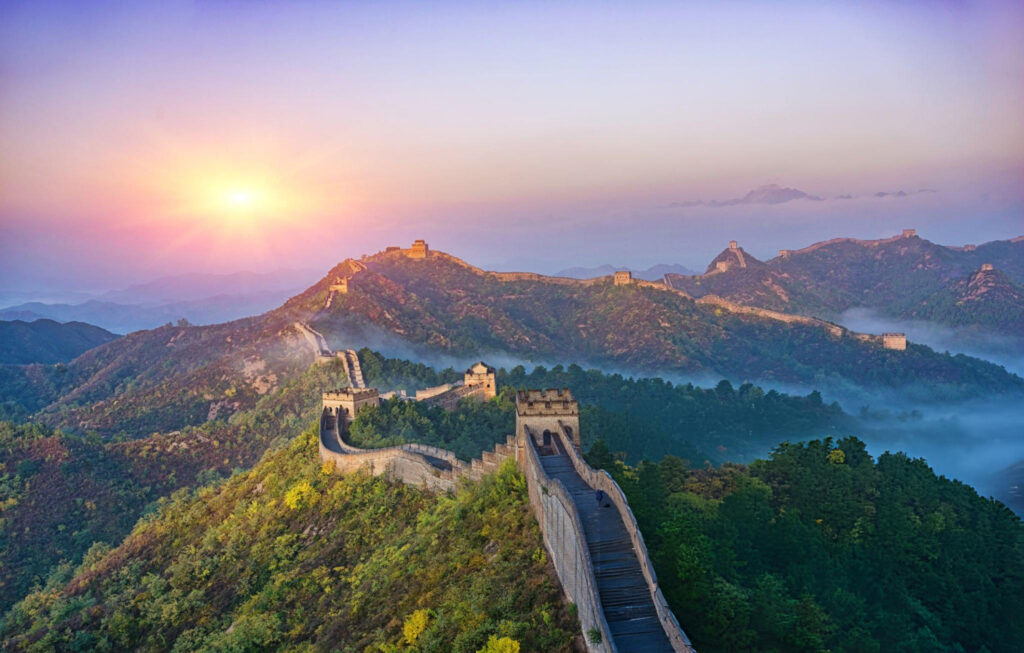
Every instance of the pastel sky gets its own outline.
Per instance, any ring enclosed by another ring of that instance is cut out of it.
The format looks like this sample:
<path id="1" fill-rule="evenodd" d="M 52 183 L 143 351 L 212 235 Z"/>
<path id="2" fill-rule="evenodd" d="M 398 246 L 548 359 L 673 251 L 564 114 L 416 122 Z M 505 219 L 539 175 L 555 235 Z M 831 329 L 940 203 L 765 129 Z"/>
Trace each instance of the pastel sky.
<path id="1" fill-rule="evenodd" d="M 879 237 L 909 226 L 936 242 L 958 244 L 1019 236 L 1024 232 L 1024 7 L 1020 2 L 633 2 L 379 3 L 302 1 L 0 2 L 0 285 L 105 289 L 180 271 L 266 270 L 281 267 L 329 268 L 337 260 L 418 238 L 489 268 L 552 271 L 571 265 L 681 263 L 700 268 L 733 237 L 758 256 L 836 236 Z M 740 197 L 770 182 L 823 198 L 785 203 L 681 206 Z"/>

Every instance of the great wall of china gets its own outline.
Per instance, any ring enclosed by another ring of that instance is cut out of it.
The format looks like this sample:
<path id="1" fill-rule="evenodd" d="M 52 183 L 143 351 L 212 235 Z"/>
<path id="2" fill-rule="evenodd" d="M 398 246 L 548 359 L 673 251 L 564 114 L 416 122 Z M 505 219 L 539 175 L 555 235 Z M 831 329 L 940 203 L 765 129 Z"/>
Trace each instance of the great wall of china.
<path id="1" fill-rule="evenodd" d="M 586 279 L 546 276 L 538 273 L 518 272 L 496 272 L 483 270 L 447 253 L 431 250 L 423 240 L 416 240 L 412 248 L 389 247 L 377 255 L 404 256 L 413 259 L 440 258 L 456 264 L 480 276 L 486 276 L 503 282 L 528 281 L 560 285 L 585 287 L 611 282 L 616 286 L 633 285 L 639 287 L 674 293 L 702 305 L 708 305 L 734 313 L 791 324 L 799 324 L 824 329 L 832 336 L 838 338 L 846 337 L 894 350 L 905 350 L 907 345 L 905 333 L 870 334 L 854 332 L 840 325 L 820 319 L 801 315 L 791 314 L 738 304 L 713 294 L 696 299 L 684 291 L 674 287 L 666 278 L 659 282 L 634 279 L 629 271 L 620 271 L 610 275 Z M 352 260 L 354 270 L 351 275 L 337 279 L 330 285 L 324 308 L 330 308 L 336 293 L 347 294 L 353 279 L 369 269 L 365 263 Z M 833 242 L 847 242 L 876 243 L 889 242 L 915 236 L 914 230 L 904 230 L 902 235 L 877 241 L 856 241 L 852 239 L 838 239 L 810 246 L 795 253 L 807 252 Z M 730 241 L 730 250 L 743 257 L 736 241 Z"/>
<path id="2" fill-rule="evenodd" d="M 579 406 L 568 389 L 518 391 L 516 399 L 516 433 L 467 464 L 445 449 L 419 444 L 407 444 L 377 449 L 361 449 L 348 443 L 344 437 L 360 408 L 378 405 L 381 396 L 376 389 L 351 387 L 324 393 L 319 434 L 319 457 L 337 473 L 366 472 L 434 491 L 455 491 L 461 479 L 477 480 L 498 469 L 503 461 L 513 459 L 526 478 L 529 498 L 551 560 L 568 601 L 574 602 L 588 651 L 605 653 L 652 652 L 695 652 L 665 600 L 641 534 L 622 490 L 607 472 L 591 468 L 580 455 Z M 494 370 L 481 362 L 467 370 L 458 398 L 472 396 L 484 399 L 495 396 Z M 437 402 L 444 392 L 422 399 Z M 597 500 L 597 491 L 603 492 L 603 501 Z"/>

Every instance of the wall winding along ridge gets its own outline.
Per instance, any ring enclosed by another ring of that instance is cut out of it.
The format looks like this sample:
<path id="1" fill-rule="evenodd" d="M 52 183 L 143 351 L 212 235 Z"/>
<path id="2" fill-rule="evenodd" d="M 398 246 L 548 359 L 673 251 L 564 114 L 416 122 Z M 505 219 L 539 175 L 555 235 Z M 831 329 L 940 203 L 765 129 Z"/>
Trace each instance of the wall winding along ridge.
<path id="1" fill-rule="evenodd" d="M 517 398 L 517 433 L 469 464 L 459 461 L 452 452 L 427 445 L 409 444 L 366 451 L 346 443 L 341 433 L 345 422 L 338 413 L 326 406 L 321 415 L 319 445 L 320 457 L 340 474 L 362 470 L 433 490 L 454 491 L 460 478 L 478 479 L 495 470 L 505 460 L 513 457 L 526 477 L 529 498 L 558 578 L 569 601 L 575 603 L 588 650 L 598 653 L 673 651 L 679 653 L 695 653 L 692 646 L 669 607 L 661 591 L 645 545 L 623 491 L 607 472 L 592 469 L 578 453 L 578 405 L 568 390 L 520 392 Z M 580 501 L 589 501 L 600 489 L 610 502 L 608 509 L 586 503 L 583 512 L 590 512 L 591 538 L 595 538 L 594 524 L 620 524 L 628 536 L 628 546 L 618 541 L 616 550 L 606 551 L 607 542 L 588 538 Z M 571 489 L 545 466 L 568 471 L 576 487 Z M 620 586 L 627 570 L 638 567 L 640 574 L 633 572 L 629 588 Z M 610 558 L 595 566 L 592 550 L 599 557 Z M 555 413 L 564 409 L 564 423 Z"/>

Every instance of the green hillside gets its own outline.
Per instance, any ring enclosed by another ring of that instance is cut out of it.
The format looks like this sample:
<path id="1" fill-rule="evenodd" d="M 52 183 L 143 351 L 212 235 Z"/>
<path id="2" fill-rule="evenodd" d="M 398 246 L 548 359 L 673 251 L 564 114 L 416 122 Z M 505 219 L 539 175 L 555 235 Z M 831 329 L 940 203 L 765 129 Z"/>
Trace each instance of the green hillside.
<path id="1" fill-rule="evenodd" d="M 748 651 L 790 653 L 799 652 L 979 651 L 1014 653 L 1024 645 L 1024 525 L 1004 504 L 979 497 L 971 487 L 935 475 L 925 462 L 889 452 L 872 461 L 860 440 L 846 438 L 780 446 L 766 459 L 747 466 L 727 465 L 718 469 L 688 469 L 685 462 L 670 456 L 659 463 L 628 467 L 611 457 L 602 443 L 590 451 L 590 463 L 610 469 L 627 494 L 655 564 L 662 590 L 699 651 L 707 653 Z"/>
<path id="2" fill-rule="evenodd" d="M 312 288 L 289 302 L 282 310 L 312 312 L 311 324 L 332 340 L 361 327 L 387 331 L 408 341 L 466 356 L 500 352 L 541 360 L 575 361 L 657 375 L 694 374 L 760 382 L 772 381 L 816 387 L 823 390 L 891 389 L 925 400 L 945 400 L 1001 392 L 1021 393 L 1024 381 L 997 366 L 974 359 L 939 354 L 923 346 L 912 345 L 905 351 L 893 351 L 849 338 L 834 339 L 825 329 L 729 312 L 718 307 L 699 304 L 675 292 L 636 285 L 615 287 L 609 279 L 588 285 L 525 279 L 506 280 L 470 267 L 448 255 L 438 254 L 426 259 L 411 259 L 399 253 L 384 253 L 358 262 L 365 270 L 356 271 L 356 262 L 344 262 Z M 347 293 L 331 293 L 330 286 L 348 275 Z"/>
<path id="3" fill-rule="evenodd" d="M 0 611 L 5 610 L 62 563 L 76 563 L 95 542 L 118 544 L 146 510 L 173 491 L 216 481 L 255 464 L 270 447 L 279 446 L 306 427 L 318 412 L 320 393 L 345 381 L 339 364 L 315 366 L 263 399 L 251 410 L 234 416 L 230 421 L 218 420 L 178 431 L 157 433 L 137 440 L 109 441 L 99 437 L 68 434 L 39 425 L 16 425 L 0 421 Z"/>
<path id="4" fill-rule="evenodd" d="M 5 650 L 130 650 L 222 651 L 226 650 L 477 651 L 504 638 L 518 642 L 524 651 L 569 651 L 577 628 L 547 564 L 538 528 L 528 504 L 524 480 L 511 463 L 479 484 L 467 486 L 452 497 L 435 495 L 364 475 L 336 476 L 318 462 L 315 429 L 311 429 L 253 469 L 218 487 L 164 501 L 158 514 L 140 523 L 119 547 L 95 546 L 80 567 L 55 574 L 45 588 L 28 596 L 6 616 L 1 630 Z"/>
<path id="5" fill-rule="evenodd" d="M 711 263 L 709 273 L 720 260 L 728 266 L 727 271 L 698 276 L 666 275 L 671 285 L 696 297 L 714 294 L 743 304 L 781 311 L 833 319 L 850 308 L 870 308 L 887 317 L 923 319 L 950 326 L 973 326 L 990 332 L 1021 335 L 1020 322 L 1015 318 L 1024 305 L 1018 293 L 1003 293 L 1008 304 L 1001 312 L 948 299 L 963 294 L 966 279 L 979 271 L 984 263 L 990 264 L 1003 276 L 1002 286 L 1024 285 L 1024 239 L 990 242 L 971 249 L 943 247 L 918 236 L 874 241 L 835 239 L 762 262 L 742 250 L 745 266 L 739 264 L 735 252 L 727 249 Z"/>
<path id="6" fill-rule="evenodd" d="M 39 363 L 50 364 L 69 361 L 89 350 L 100 345 L 118 339 L 117 335 L 99 327 L 81 322 L 60 323 L 47 319 L 39 319 L 31 322 L 18 320 L 8 321 L 0 321 L 0 364 L 24 364 Z"/>

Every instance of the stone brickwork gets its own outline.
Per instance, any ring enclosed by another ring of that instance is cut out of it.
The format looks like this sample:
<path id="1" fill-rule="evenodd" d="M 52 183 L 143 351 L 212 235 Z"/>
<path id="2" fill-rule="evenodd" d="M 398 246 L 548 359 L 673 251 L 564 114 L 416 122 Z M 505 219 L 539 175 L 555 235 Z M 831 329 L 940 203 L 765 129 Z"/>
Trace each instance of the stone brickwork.
<path id="1" fill-rule="evenodd" d="M 610 498 L 626 530 L 647 587 L 639 600 L 652 602 L 660 625 L 673 651 L 681 653 L 695 652 L 664 599 L 636 521 L 620 488 L 606 472 L 592 469 L 579 455 L 579 405 L 568 389 L 519 391 L 516 401 L 516 434 L 467 464 L 457 459 L 451 452 L 426 445 L 410 444 L 374 450 L 363 450 L 346 443 L 343 436 L 347 426 L 345 409 L 354 414 L 363 398 L 368 401 L 377 396 L 375 390 L 348 389 L 325 394 L 320 426 L 319 450 L 322 461 L 337 473 L 363 472 L 380 475 L 434 491 L 454 491 L 460 478 L 477 479 L 498 469 L 504 460 L 515 460 L 526 478 L 530 502 L 539 523 L 545 546 L 568 600 L 575 603 L 582 631 L 586 634 L 594 630 L 601 633 L 601 642 L 594 643 L 585 635 L 583 639 L 588 652 L 612 653 L 618 650 L 602 605 L 585 529 L 574 498 L 560 480 L 550 477 L 539 460 L 538 447 L 567 451 L 578 474 L 592 489 L 601 490 Z M 466 372 L 481 373 L 477 365 Z"/>
<path id="2" fill-rule="evenodd" d="M 614 274 L 613 281 L 614 285 L 618 286 L 625 285 L 630 285 L 632 282 L 632 275 L 630 271 L 626 270 L 624 271 L 616 271 Z"/>
<path id="3" fill-rule="evenodd" d="M 482 360 L 467 369 L 464 375 L 464 386 L 471 388 L 478 389 L 483 399 L 488 400 L 496 396 L 496 372 L 494 368 L 486 365 Z"/>
<path id="4" fill-rule="evenodd" d="M 884 333 L 882 336 L 882 343 L 884 348 L 888 349 L 901 351 L 906 350 L 907 344 L 905 333 Z"/>
<path id="5" fill-rule="evenodd" d="M 359 410 L 365 406 L 377 406 L 380 401 L 378 390 L 374 388 L 344 388 L 335 391 L 324 393 L 322 399 L 323 409 L 330 412 L 340 419 L 340 423 L 346 427 L 353 421 Z"/>
<path id="6" fill-rule="evenodd" d="M 568 389 L 549 389 L 547 390 L 518 390 L 516 401 L 517 429 L 516 435 L 519 440 L 524 438 L 526 428 L 548 439 L 565 428 L 576 449 L 580 448 L 579 421 L 579 405 Z"/>

